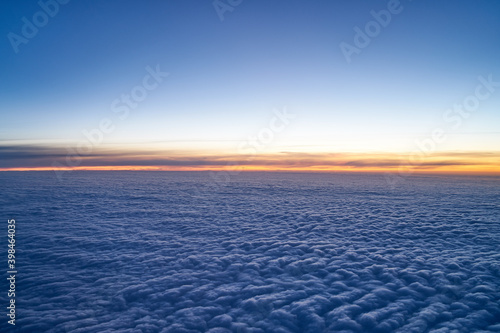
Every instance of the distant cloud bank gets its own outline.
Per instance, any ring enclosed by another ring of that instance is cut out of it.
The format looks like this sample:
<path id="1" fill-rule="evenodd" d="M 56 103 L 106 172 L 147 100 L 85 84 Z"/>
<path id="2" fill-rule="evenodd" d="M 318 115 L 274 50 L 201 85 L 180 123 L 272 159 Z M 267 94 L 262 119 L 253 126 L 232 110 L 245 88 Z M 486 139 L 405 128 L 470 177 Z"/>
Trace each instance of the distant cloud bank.
<path id="1" fill-rule="evenodd" d="M 156 149 L 143 150 L 121 149 L 104 149 L 96 150 L 90 154 L 80 155 L 70 148 L 44 145 L 0 145 L 0 170 L 15 170 L 86 169 L 175 170 L 223 170 L 227 169 L 244 170 L 351 171 L 396 171 L 404 165 L 408 168 L 408 154 L 386 153 L 299 153 L 293 152 L 265 153 L 248 156 L 244 154 L 213 154 L 193 152 L 171 151 L 163 151 Z M 444 172 L 485 173 L 500 174 L 500 152 L 437 152 L 420 160 L 414 165 L 410 165 L 415 171 L 428 172 Z"/>

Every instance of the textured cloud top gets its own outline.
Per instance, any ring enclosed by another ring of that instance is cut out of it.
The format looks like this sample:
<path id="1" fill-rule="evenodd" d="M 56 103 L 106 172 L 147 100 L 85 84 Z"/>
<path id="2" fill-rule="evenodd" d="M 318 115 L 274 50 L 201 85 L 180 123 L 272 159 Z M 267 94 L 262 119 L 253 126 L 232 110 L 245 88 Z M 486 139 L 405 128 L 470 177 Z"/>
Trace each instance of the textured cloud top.
<path id="1" fill-rule="evenodd" d="M 392 190 L 381 175 L 338 175 L 248 173 L 221 180 L 203 173 L 131 172 L 74 172 L 60 183 L 52 173 L 0 173 L 3 194 L 0 199 L 6 218 L 16 218 L 18 258 L 18 316 L 15 327 L 18 332 L 209 332 L 213 333 L 234 332 L 496 332 L 500 331 L 500 230 L 499 177 L 411 177 Z M 0 302 L 6 304 L 7 296 L 1 293 Z M 9 329 L 3 319 L 0 328 Z"/>

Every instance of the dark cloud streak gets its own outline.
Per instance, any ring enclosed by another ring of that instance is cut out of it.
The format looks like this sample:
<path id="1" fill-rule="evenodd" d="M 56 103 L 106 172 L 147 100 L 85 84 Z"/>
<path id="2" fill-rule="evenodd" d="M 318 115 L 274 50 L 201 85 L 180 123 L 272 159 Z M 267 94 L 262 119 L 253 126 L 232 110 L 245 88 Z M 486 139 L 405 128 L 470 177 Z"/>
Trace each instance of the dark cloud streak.
<path id="1" fill-rule="evenodd" d="M 393 154 L 325 153 L 305 153 L 283 152 L 275 154 L 259 155 L 239 155 L 235 154 L 205 155 L 174 151 L 146 150 L 118 150 L 104 149 L 96 150 L 89 154 L 78 155 L 74 149 L 52 146 L 24 145 L 1 145 L 0 150 L 0 168 L 24 168 L 51 167 L 54 162 L 64 166 L 68 165 L 67 159 L 81 158 L 80 166 L 87 167 L 108 166 L 114 167 L 125 166 L 162 166 L 185 167 L 212 167 L 234 165 L 243 166 L 296 167 L 314 167 L 321 166 L 328 167 L 371 168 L 392 168 L 399 167 L 404 160 L 401 155 Z M 421 168 L 485 165 L 489 165 L 500 155 L 495 152 L 453 152 L 437 154 L 425 158 L 415 164 Z"/>

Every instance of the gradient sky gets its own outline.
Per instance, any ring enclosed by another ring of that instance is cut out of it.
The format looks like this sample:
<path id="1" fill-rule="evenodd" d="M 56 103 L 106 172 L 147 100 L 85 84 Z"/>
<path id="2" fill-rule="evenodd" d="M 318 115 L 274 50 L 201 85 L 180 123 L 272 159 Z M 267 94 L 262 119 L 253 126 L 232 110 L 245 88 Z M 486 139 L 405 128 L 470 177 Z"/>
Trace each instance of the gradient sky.
<path id="1" fill-rule="evenodd" d="M 374 19 L 369 12 L 387 9 L 389 1 L 263 1 L 244 0 L 220 19 L 212 1 L 177 0 L 173 1 L 71 1 L 59 6 L 58 12 L 25 44 L 20 44 L 16 53 L 9 39 L 9 32 L 22 36 L 23 16 L 31 22 L 41 8 L 37 1 L 9 1 L 0 3 L 0 58 L 0 168 L 50 167 L 55 160 L 67 166 L 64 158 L 70 148 L 86 140 L 81 131 L 96 129 L 103 118 L 112 119 L 114 127 L 78 166 L 161 166 L 218 167 L 229 161 L 261 168 L 283 165 L 327 169 L 332 166 L 383 168 L 389 165 L 393 167 L 420 148 L 416 141 L 428 140 L 436 128 L 444 130 L 447 139 L 436 145 L 420 164 L 470 168 L 476 165 L 486 165 L 485 170 L 498 170 L 500 145 L 500 85 L 458 126 L 442 119 L 446 111 L 475 93 L 480 76 L 500 82 L 500 2 L 491 0 L 461 1 L 401 0 L 399 14 L 392 14 L 390 23 L 348 62 L 339 47 L 342 42 L 354 45 L 355 27 L 361 28 Z M 125 119 L 120 119 L 110 105 L 142 82 L 148 67 L 170 73 Z M 268 143 L 259 146 L 250 164 L 238 148 L 270 125 L 276 111 L 286 109 L 296 117 Z"/>

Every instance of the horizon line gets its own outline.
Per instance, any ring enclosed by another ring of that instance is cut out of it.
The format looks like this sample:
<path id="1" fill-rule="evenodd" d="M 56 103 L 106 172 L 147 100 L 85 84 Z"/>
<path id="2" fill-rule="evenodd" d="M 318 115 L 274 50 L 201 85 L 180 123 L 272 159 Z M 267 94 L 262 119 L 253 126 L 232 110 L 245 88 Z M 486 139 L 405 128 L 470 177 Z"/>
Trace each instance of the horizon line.
<path id="1" fill-rule="evenodd" d="M 285 168 L 255 167 L 236 166 L 213 168 L 196 168 L 160 166 L 83 166 L 78 167 L 57 168 L 51 167 L 24 167 L 0 168 L 0 172 L 60 172 L 83 171 L 133 171 L 156 172 L 223 172 L 236 174 L 241 172 L 250 173 L 255 172 L 278 173 L 322 173 L 320 174 L 337 173 L 368 174 L 391 174 L 403 177 L 411 175 L 452 175 L 475 176 L 500 176 L 500 169 L 495 170 L 473 169 L 465 170 L 461 169 L 453 170 L 448 169 L 444 170 L 440 170 L 436 168 L 428 169 L 412 167 L 408 168 L 404 171 L 398 168 L 295 168 L 291 167 Z"/>

